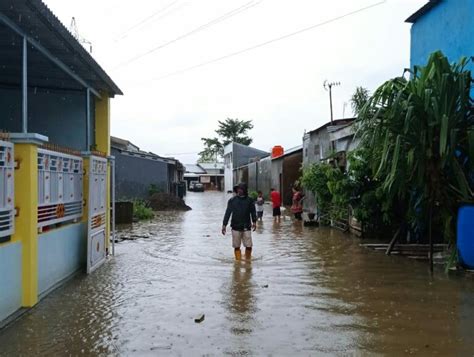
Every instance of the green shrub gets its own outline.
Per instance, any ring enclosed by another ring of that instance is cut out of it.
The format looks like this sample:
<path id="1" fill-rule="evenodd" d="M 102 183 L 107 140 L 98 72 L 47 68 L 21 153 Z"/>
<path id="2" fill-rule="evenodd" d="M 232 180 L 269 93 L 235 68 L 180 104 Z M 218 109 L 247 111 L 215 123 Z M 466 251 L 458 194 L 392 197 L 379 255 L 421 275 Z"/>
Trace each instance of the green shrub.
<path id="1" fill-rule="evenodd" d="M 150 219 L 154 217 L 154 214 L 152 209 L 147 206 L 146 202 L 139 200 L 135 200 L 133 203 L 133 215 L 136 219 L 143 220 Z"/>
<path id="2" fill-rule="evenodd" d="M 300 180 L 301 185 L 307 190 L 314 193 L 319 214 L 326 214 L 330 213 L 331 204 L 332 196 L 328 186 L 328 176 L 327 178 L 328 172 L 333 168 L 328 164 L 321 163 L 323 164 L 313 164 L 308 167 L 304 168 L 302 176 Z"/>
<path id="3" fill-rule="evenodd" d="M 258 197 L 258 193 L 256 191 L 252 191 L 249 193 L 249 197 L 253 199 L 255 201 L 256 201 Z"/>
<path id="4" fill-rule="evenodd" d="M 155 184 L 150 184 L 148 191 L 149 197 L 153 196 L 156 193 L 162 193 L 163 191 L 164 190 L 157 185 Z"/>

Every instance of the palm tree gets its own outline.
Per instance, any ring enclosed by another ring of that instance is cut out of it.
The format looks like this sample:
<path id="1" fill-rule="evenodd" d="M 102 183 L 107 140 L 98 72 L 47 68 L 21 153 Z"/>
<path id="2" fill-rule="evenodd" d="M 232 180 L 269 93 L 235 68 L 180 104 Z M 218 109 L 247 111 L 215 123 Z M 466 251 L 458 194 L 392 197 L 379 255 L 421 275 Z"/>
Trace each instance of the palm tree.
<path id="1" fill-rule="evenodd" d="M 474 144 L 474 118 L 470 93 L 472 80 L 471 74 L 466 68 L 467 60 L 463 59 L 458 63 L 451 65 L 446 57 L 440 52 L 434 52 L 425 67 L 415 67 L 409 80 L 397 78 L 388 81 L 376 90 L 359 114 L 358 122 L 362 145 L 371 151 L 372 172 L 374 176 L 382 181 L 382 186 L 393 206 L 395 202 L 405 203 L 404 219 L 413 229 L 423 229 L 432 245 L 434 228 L 449 242 L 454 242 L 455 234 L 455 219 L 460 202 L 473 202 Z"/>

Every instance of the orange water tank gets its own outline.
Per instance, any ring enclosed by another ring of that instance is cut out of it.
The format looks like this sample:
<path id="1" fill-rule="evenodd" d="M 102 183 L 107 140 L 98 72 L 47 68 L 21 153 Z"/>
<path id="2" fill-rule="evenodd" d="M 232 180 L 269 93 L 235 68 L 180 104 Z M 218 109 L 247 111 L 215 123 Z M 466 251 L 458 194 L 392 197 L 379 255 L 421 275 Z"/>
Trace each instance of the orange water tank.
<path id="1" fill-rule="evenodd" d="M 276 158 L 281 156 L 284 155 L 284 148 L 281 146 L 277 145 L 272 148 L 272 158 Z"/>

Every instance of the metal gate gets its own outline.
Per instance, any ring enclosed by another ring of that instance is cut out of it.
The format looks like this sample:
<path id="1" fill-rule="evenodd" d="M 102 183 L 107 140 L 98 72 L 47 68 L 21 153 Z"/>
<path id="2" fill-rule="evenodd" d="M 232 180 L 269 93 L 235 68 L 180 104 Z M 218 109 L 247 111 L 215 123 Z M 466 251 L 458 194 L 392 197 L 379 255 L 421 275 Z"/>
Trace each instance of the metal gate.
<path id="1" fill-rule="evenodd" d="M 83 159 L 78 156 L 61 153 L 44 149 L 38 149 L 38 229 L 42 230 L 46 227 L 61 223 L 79 220 L 83 215 L 83 209 L 82 205 L 83 197 Z"/>
<path id="2" fill-rule="evenodd" d="M 107 223 L 106 219 L 107 205 L 107 159 L 95 156 L 89 156 L 88 184 L 89 186 L 88 201 L 88 240 L 87 263 L 87 273 L 91 273 L 103 264 L 106 258 L 106 227 Z"/>
<path id="3" fill-rule="evenodd" d="M 14 149 L 12 143 L 0 140 L 0 242 L 1 242 L 10 237 L 14 232 L 14 213 L 15 211 L 14 204 Z"/>

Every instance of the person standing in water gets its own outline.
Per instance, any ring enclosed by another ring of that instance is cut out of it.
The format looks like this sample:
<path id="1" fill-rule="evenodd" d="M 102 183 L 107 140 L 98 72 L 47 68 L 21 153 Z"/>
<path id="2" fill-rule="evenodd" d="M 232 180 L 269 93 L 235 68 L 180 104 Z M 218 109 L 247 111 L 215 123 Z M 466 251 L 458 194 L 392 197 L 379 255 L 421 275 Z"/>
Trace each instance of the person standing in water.
<path id="1" fill-rule="evenodd" d="M 302 202 L 304 198 L 304 196 L 299 189 L 295 186 L 292 190 L 293 192 L 292 205 L 291 209 L 293 213 L 296 220 L 301 221 L 302 219 L 303 207 Z"/>
<path id="2" fill-rule="evenodd" d="M 281 197 L 280 193 L 273 188 L 271 188 L 271 193 L 270 193 L 273 209 L 273 213 L 274 221 L 280 223 L 281 219 Z"/>
<path id="3" fill-rule="evenodd" d="M 261 221 L 261 222 L 263 221 L 264 205 L 265 202 L 262 191 L 258 191 L 258 196 L 256 202 L 256 207 L 257 219 Z"/>
<path id="4" fill-rule="evenodd" d="M 232 243 L 234 250 L 235 260 L 241 260 L 241 245 L 245 246 L 245 258 L 250 260 L 251 256 L 253 243 L 252 240 L 252 230 L 255 231 L 257 218 L 254 200 L 248 196 L 247 186 L 244 184 L 239 184 L 237 191 L 237 195 L 229 200 L 227 208 L 224 216 L 222 228 L 222 234 L 225 235 L 227 230 L 227 226 L 231 217 Z"/>

